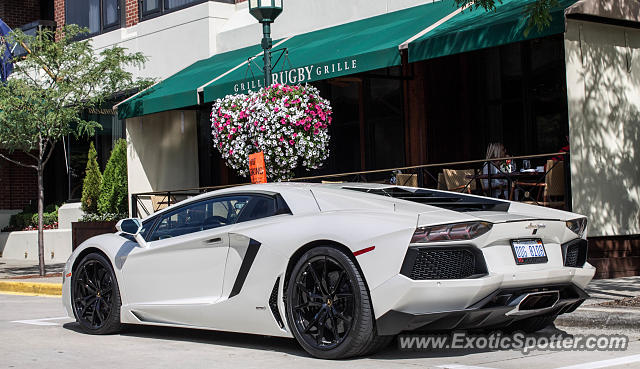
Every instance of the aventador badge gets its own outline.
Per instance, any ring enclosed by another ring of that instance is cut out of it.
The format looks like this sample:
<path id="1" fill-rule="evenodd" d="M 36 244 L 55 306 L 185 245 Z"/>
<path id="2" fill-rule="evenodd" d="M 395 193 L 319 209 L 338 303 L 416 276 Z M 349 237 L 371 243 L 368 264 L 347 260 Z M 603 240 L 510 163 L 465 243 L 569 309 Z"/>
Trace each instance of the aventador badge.
<path id="1" fill-rule="evenodd" d="M 530 224 L 526 226 L 525 229 L 531 229 L 533 230 L 532 233 L 534 236 L 537 232 L 539 228 L 540 229 L 546 228 L 546 225 L 542 223 L 536 224 L 532 223 L 528 223 Z"/>

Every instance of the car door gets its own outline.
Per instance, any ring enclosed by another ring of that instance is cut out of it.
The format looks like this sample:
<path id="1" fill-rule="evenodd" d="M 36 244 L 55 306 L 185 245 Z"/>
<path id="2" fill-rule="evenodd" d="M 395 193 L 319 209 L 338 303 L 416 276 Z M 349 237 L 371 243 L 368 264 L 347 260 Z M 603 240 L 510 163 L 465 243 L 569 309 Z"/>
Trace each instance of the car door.
<path id="1" fill-rule="evenodd" d="M 162 214 L 147 237 L 148 248 L 137 247 L 132 249 L 122 267 L 126 292 L 125 301 L 141 320 L 188 324 L 202 306 L 216 302 L 220 298 L 229 243 L 228 231 L 235 222 L 242 207 L 248 200 L 248 196 L 222 196 L 187 204 Z"/>

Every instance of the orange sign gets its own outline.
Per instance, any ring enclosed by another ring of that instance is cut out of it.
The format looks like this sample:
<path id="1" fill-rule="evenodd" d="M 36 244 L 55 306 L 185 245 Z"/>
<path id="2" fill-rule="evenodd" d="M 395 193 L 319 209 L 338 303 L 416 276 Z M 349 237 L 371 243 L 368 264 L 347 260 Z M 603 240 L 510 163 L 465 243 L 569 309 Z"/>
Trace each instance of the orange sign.
<path id="1" fill-rule="evenodd" d="M 266 170 L 264 160 L 264 156 L 263 152 L 257 152 L 259 153 L 249 154 L 249 165 L 251 180 L 251 182 L 255 184 L 258 183 L 267 183 Z"/>

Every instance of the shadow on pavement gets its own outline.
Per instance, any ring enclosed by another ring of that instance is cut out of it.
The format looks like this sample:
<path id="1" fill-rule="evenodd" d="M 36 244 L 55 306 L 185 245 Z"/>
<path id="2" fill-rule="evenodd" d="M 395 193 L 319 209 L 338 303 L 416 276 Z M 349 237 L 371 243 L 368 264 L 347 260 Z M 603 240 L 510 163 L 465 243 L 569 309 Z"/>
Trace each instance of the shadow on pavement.
<path id="1" fill-rule="evenodd" d="M 632 297 L 640 295 L 640 276 L 636 276 L 632 277 L 627 277 L 612 279 L 608 279 L 592 280 L 587 287 L 587 292 L 591 295 L 598 295 L 598 297 L 608 297 L 614 299 L 619 298 Z"/>
<path id="2" fill-rule="evenodd" d="M 124 325 L 123 330 L 119 335 L 161 340 L 180 341 L 252 349 L 259 350 L 280 352 L 296 356 L 310 357 L 297 343 L 294 339 L 257 335 L 197 329 L 155 326 L 133 325 Z M 63 324 L 63 328 L 82 334 L 86 334 L 82 330 L 77 322 Z"/>
<path id="3" fill-rule="evenodd" d="M 17 266 L 7 266 L 5 262 L 0 262 L 0 278 L 12 278 L 39 274 L 39 268 L 38 264 L 33 265 Z M 45 264 L 45 269 L 47 274 L 62 273 L 64 269 L 65 263 L 56 263 L 54 264 Z"/>
<path id="4" fill-rule="evenodd" d="M 197 329 L 138 325 L 124 325 L 123 331 L 119 335 L 169 341 L 179 341 L 258 350 L 278 352 L 300 357 L 311 357 L 297 343 L 294 339 L 287 338 Z M 348 359 L 345 361 L 357 360 L 365 358 L 380 360 L 414 359 L 419 358 L 436 358 L 457 357 L 480 353 L 503 351 L 514 351 L 488 348 L 482 349 L 467 348 L 463 349 L 439 349 L 401 350 L 398 346 L 398 339 L 396 338 L 387 347 L 372 355 Z M 555 335 L 568 336 L 566 332 L 552 325 L 533 335 L 541 337 L 545 336 L 550 338 Z M 85 335 L 77 322 L 65 323 L 63 328 Z M 488 335 L 492 332 L 471 332 L 471 334 L 484 334 Z"/>

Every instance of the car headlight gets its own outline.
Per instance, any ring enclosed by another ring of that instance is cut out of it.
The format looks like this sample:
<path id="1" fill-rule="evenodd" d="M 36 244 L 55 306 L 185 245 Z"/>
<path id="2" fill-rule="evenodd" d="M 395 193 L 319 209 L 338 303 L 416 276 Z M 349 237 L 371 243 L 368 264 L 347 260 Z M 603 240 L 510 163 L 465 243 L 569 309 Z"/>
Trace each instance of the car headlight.
<path id="1" fill-rule="evenodd" d="M 411 243 L 426 243 L 440 241 L 447 241 L 468 240 L 476 238 L 488 232 L 492 227 L 492 223 L 486 222 L 469 222 L 465 223 L 457 223 L 417 228 L 411 240 Z"/>
<path id="2" fill-rule="evenodd" d="M 576 234 L 581 238 L 583 237 L 586 229 L 587 222 L 587 218 L 580 218 L 572 220 L 566 221 L 566 225 L 570 230 Z"/>

